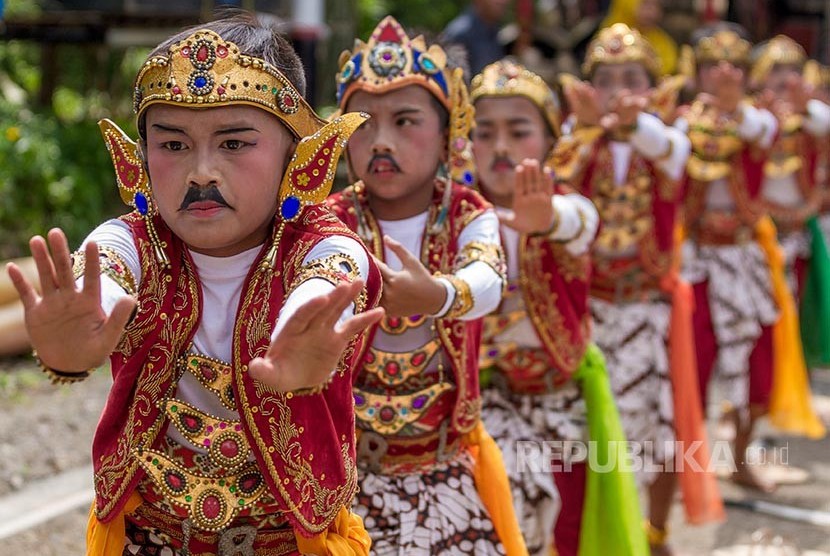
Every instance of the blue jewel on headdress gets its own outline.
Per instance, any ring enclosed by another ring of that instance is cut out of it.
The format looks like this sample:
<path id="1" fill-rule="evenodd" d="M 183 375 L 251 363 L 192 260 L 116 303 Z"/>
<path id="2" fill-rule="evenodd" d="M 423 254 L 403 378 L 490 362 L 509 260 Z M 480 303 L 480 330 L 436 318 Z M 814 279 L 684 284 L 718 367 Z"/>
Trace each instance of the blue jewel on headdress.
<path id="1" fill-rule="evenodd" d="M 463 180 L 466 185 L 472 185 L 474 178 L 473 174 L 469 171 L 465 171 L 462 177 Z"/>
<path id="2" fill-rule="evenodd" d="M 148 200 L 144 194 L 140 192 L 136 192 L 134 196 L 134 205 L 137 210 L 143 216 L 147 215 L 149 211 L 149 204 Z"/>
<path id="3" fill-rule="evenodd" d="M 282 203 L 281 208 L 281 215 L 284 220 L 291 220 L 299 213 L 301 206 L 300 200 L 296 197 L 292 196 L 288 196 Z"/>
<path id="4" fill-rule="evenodd" d="M 438 72 L 439 70 L 438 66 L 435 63 L 430 57 L 426 55 L 422 55 L 420 60 L 420 64 L 424 71 L 428 74 L 433 74 Z"/>
<path id="5" fill-rule="evenodd" d="M 194 84 L 196 88 L 200 89 L 204 88 L 207 84 L 207 79 L 203 76 L 199 76 L 194 79 Z"/>

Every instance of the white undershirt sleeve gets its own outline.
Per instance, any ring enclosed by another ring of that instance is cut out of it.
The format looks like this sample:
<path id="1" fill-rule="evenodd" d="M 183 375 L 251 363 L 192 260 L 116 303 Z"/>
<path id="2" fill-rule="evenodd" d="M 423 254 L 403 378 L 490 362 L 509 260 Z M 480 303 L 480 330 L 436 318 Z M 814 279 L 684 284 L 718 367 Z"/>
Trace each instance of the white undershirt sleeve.
<path id="1" fill-rule="evenodd" d="M 469 285 L 473 300 L 473 307 L 459 319 L 461 320 L 471 320 L 485 316 L 497 308 L 501 300 L 505 278 L 489 265 L 479 261 L 475 261 L 455 271 L 454 275 Z M 494 210 L 488 209 L 469 223 L 462 231 L 458 239 L 458 248 L 459 252 L 467 245 L 472 242 L 501 245 L 499 230 L 499 222 Z M 438 278 L 447 289 L 448 293 L 444 306 L 436 316 L 443 316 L 448 312 L 455 299 L 455 289 L 449 280 L 442 278 Z"/>
<path id="2" fill-rule="evenodd" d="M 814 137 L 824 137 L 830 134 L 830 106 L 816 99 L 811 99 L 807 104 L 807 114 L 804 120 L 804 129 Z"/>

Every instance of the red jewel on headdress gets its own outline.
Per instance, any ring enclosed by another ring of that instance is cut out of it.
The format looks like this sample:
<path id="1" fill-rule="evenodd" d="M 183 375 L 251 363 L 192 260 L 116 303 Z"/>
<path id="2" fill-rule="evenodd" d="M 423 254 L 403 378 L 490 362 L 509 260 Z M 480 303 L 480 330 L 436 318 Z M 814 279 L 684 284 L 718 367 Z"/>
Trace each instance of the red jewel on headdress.
<path id="1" fill-rule="evenodd" d="M 189 58 L 190 54 L 190 47 L 189 47 L 186 46 L 181 49 L 181 55 L 184 57 Z"/>
<path id="2" fill-rule="evenodd" d="M 228 52 L 227 48 L 223 45 L 219 45 L 216 49 L 216 55 L 221 58 L 223 58 L 227 56 Z"/>
<path id="3" fill-rule="evenodd" d="M 181 89 L 177 86 L 174 86 L 172 89 L 173 94 L 179 94 L 181 93 Z"/>
<path id="4" fill-rule="evenodd" d="M 622 43 L 620 40 L 615 38 L 611 41 L 609 45 L 609 49 L 612 53 L 616 54 L 619 53 L 622 49 Z"/>
<path id="5" fill-rule="evenodd" d="M 294 107 L 295 105 L 293 97 L 289 94 L 285 94 L 282 98 L 282 103 L 284 107 L 289 108 L 289 109 Z"/>
<path id="6" fill-rule="evenodd" d="M 378 42 L 390 42 L 399 43 L 401 42 L 400 37 L 393 25 L 386 23 L 377 38 Z"/>
<path id="7" fill-rule="evenodd" d="M 196 56 L 197 61 L 202 62 L 206 61 L 208 57 L 208 50 L 206 46 L 202 45 L 198 50 Z"/>
<path id="8" fill-rule="evenodd" d="M 217 88 L 217 94 L 221 95 L 225 94 L 225 88 L 221 86 L 220 86 L 218 87 Z"/>

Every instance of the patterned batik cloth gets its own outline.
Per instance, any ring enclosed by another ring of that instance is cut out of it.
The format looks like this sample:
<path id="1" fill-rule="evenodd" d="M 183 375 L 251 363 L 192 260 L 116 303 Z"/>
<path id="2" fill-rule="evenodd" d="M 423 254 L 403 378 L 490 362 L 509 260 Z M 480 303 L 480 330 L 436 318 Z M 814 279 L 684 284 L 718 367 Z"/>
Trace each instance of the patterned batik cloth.
<path id="1" fill-rule="evenodd" d="M 631 455 L 642 460 L 642 465 L 635 464 L 637 482 L 641 487 L 649 485 L 656 479 L 658 470 L 674 456 L 674 428 L 673 395 L 669 369 L 667 346 L 671 308 L 668 303 L 661 301 L 613 303 L 591 297 L 590 307 L 594 324 L 593 338 L 605 356 L 609 379 Z"/>
<path id="2" fill-rule="evenodd" d="M 547 556 L 553 543 L 553 530 L 561 504 L 549 465 L 568 466 L 573 452 L 568 448 L 567 441 L 585 442 L 587 438 L 585 407 L 579 388 L 575 382 L 569 381 L 554 391 L 546 394 L 531 395 L 512 392 L 503 387 L 492 386 L 483 391 L 482 422 L 501 450 L 510 484 L 515 511 L 530 555 Z"/>
<path id="3" fill-rule="evenodd" d="M 746 410 L 749 404 L 749 358 L 762 332 L 761 327 L 774 324 L 778 318 L 778 310 L 773 296 L 770 272 L 766 257 L 760 246 L 755 241 L 738 245 L 714 246 L 699 246 L 696 250 L 691 243 L 684 247 L 683 262 L 683 278 L 692 285 L 708 281 L 709 308 L 718 349 L 713 371 L 715 385 L 722 398 L 738 410 Z"/>
<path id="4" fill-rule="evenodd" d="M 363 518 L 365 527 L 372 539 L 371 554 L 378 556 L 423 556 L 466 555 L 481 556 L 504 555 L 505 551 L 476 489 L 473 476 L 473 460 L 468 452 L 463 451 L 450 461 L 433 467 L 421 474 L 385 475 L 361 470 L 359 477 L 360 490 L 353 510 Z"/>

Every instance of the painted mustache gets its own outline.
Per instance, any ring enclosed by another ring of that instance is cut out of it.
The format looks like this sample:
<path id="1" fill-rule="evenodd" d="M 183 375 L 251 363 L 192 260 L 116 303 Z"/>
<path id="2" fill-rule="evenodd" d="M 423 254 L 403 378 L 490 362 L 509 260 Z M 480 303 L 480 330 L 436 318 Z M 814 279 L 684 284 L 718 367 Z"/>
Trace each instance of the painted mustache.
<path id="1" fill-rule="evenodd" d="M 400 168 L 395 160 L 391 155 L 385 154 L 378 154 L 373 156 L 369 163 L 367 168 L 367 172 L 372 173 L 380 164 L 388 164 L 394 171 L 399 172 L 401 171 Z"/>
<path id="2" fill-rule="evenodd" d="M 179 210 L 186 210 L 192 203 L 199 202 L 214 202 L 225 207 L 232 208 L 226 201 L 216 186 L 211 186 L 207 188 L 201 188 L 190 186 L 180 206 Z"/>

